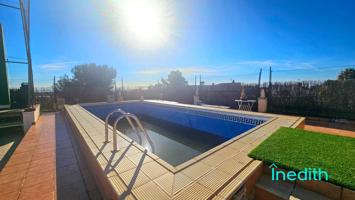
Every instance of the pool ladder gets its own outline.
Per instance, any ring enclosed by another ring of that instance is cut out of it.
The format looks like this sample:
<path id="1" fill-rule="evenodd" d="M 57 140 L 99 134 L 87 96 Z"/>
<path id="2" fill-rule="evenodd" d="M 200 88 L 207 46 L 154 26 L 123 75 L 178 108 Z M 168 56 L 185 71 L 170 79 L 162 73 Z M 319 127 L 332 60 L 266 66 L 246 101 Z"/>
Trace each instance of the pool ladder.
<path id="1" fill-rule="evenodd" d="M 127 119 L 128 123 L 129 123 L 133 130 L 135 130 L 140 138 L 142 138 L 139 134 L 144 132 L 145 144 L 149 143 L 151 153 L 152 152 L 154 152 L 154 147 L 152 141 L 149 136 L 145 129 L 143 127 L 138 117 L 133 114 L 129 113 L 126 112 L 121 109 L 116 109 L 107 115 L 105 119 L 105 142 L 107 143 L 109 142 L 108 135 L 108 122 L 110 117 L 115 113 L 120 113 L 121 115 L 114 121 L 113 128 L 113 150 L 116 151 L 118 150 L 117 141 L 117 126 L 118 122 L 124 118 Z M 140 131 L 138 131 L 131 119 L 133 119 L 139 127 Z M 145 147 L 146 148 L 142 142 L 141 140 L 141 145 Z"/>

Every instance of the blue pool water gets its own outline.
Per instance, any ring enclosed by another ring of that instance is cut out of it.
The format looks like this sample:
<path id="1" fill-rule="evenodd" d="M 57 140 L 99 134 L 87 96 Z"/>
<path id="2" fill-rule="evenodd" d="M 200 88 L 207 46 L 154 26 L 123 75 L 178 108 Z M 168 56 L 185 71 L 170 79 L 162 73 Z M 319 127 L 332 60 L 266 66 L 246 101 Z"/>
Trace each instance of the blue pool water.
<path id="1" fill-rule="evenodd" d="M 148 102 L 130 102 L 132 103 L 110 104 L 92 105 L 82 106 L 87 110 L 103 120 L 113 110 L 120 108 L 127 112 L 137 115 L 152 140 L 155 149 L 154 154 L 155 154 L 170 164 L 176 166 L 214 147 L 268 120 L 265 118 L 234 114 L 223 112 L 218 112 L 201 109 L 194 109 L 186 107 L 152 103 Z M 119 131 L 125 134 L 132 139 L 139 143 L 140 139 L 135 131 L 131 129 L 126 120 L 122 120 L 119 124 Z M 117 118 L 119 114 L 111 116 L 110 125 Z"/>

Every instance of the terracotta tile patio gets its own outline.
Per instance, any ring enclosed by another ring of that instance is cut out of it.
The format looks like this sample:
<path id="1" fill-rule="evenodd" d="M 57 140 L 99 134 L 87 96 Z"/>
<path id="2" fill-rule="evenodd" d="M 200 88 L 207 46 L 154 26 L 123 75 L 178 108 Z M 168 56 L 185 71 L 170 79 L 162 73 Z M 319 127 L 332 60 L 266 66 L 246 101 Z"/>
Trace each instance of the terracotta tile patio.
<path id="1" fill-rule="evenodd" d="M 85 164 L 80 151 L 78 151 L 76 141 L 73 139 L 64 117 L 59 113 L 51 113 L 42 115 L 36 125 L 32 126 L 26 134 L 0 173 L 0 199 L 80 199 L 101 199 L 101 196 Z"/>

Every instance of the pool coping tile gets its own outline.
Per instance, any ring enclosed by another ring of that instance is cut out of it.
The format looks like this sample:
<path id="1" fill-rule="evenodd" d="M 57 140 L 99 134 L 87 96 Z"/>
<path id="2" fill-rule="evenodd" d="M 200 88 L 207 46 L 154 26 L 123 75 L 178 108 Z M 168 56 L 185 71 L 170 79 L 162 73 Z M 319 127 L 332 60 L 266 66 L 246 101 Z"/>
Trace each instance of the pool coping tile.
<path id="1" fill-rule="evenodd" d="M 86 110 L 80 105 L 65 105 L 65 109 L 68 118 L 76 128 L 79 137 L 90 151 L 93 157 L 104 172 L 111 185 L 118 195 L 123 195 L 128 198 L 137 199 L 179 199 L 194 198 L 198 199 L 221 198 L 228 196 L 236 186 L 230 186 L 230 183 L 241 185 L 254 169 L 258 167 L 259 162 L 248 157 L 247 153 L 270 135 L 272 131 L 283 125 L 288 126 L 294 126 L 303 121 L 300 117 L 284 116 L 271 114 L 243 112 L 239 111 L 216 108 L 207 108 L 210 110 L 269 117 L 268 121 L 205 152 L 184 163 L 175 167 L 169 164 L 152 153 L 146 152 L 144 148 L 129 138 L 118 131 L 118 139 L 125 143 L 130 143 L 130 145 L 120 148 L 119 151 L 123 155 L 119 158 L 123 168 L 119 164 L 112 169 L 112 165 L 115 159 L 110 158 L 112 155 L 112 151 L 100 149 L 103 143 L 103 137 L 99 136 L 104 134 L 104 122 Z M 136 182 L 130 184 L 129 179 L 133 176 L 137 178 Z M 184 105 L 188 107 L 201 108 L 197 106 Z M 160 104 L 163 102 L 149 101 L 151 103 L 156 103 Z M 112 171 L 108 173 L 107 170 L 110 166 Z M 112 143 L 108 143 L 108 147 L 112 148 Z M 144 160 L 138 159 L 144 155 Z M 113 128 L 109 125 L 109 132 Z M 202 167 L 200 171 L 199 166 Z"/>

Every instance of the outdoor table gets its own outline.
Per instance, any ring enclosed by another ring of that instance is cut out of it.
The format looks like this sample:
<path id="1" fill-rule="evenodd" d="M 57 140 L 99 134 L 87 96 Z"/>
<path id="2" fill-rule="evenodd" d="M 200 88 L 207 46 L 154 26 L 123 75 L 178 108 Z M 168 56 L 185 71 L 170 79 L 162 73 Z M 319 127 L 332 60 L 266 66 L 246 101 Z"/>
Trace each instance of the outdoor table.
<path id="1" fill-rule="evenodd" d="M 251 110 L 253 106 L 256 101 L 257 100 L 234 100 L 237 102 L 238 106 L 238 110 L 248 111 L 252 111 Z"/>

